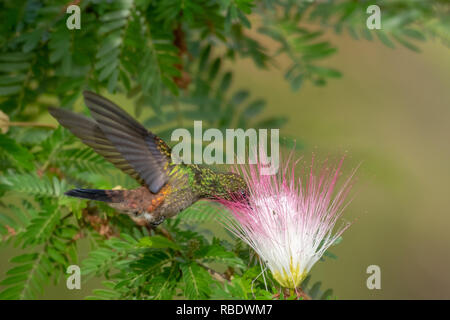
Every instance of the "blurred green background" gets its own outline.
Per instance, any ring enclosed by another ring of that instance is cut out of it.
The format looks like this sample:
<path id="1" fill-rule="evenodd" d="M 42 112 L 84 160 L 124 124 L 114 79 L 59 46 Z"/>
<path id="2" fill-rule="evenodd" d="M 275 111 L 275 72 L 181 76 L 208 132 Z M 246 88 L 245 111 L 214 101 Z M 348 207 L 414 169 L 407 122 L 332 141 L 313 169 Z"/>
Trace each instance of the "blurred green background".
<path id="1" fill-rule="evenodd" d="M 332 80 L 324 87 L 317 87 L 307 84 L 294 94 L 278 70 L 258 70 L 250 60 L 242 59 L 228 66 L 236 71 L 234 84 L 235 88 L 248 88 L 255 97 L 265 98 L 269 104 L 265 115 L 280 114 L 289 117 L 289 123 L 282 129 L 281 134 L 295 136 L 304 147 L 299 154 L 308 158 L 313 152 L 321 157 L 347 155 L 344 167 L 347 172 L 361 164 L 357 172 L 356 195 L 344 216 L 355 223 L 344 235 L 344 241 L 332 250 L 339 258 L 316 264 L 312 270 L 313 279 L 321 279 L 324 286 L 333 288 L 338 299 L 450 299 L 450 240 L 449 189 L 450 171 L 448 167 L 450 160 L 450 63 L 448 48 L 434 41 L 422 46 L 422 53 L 418 54 L 403 48 L 391 49 L 377 42 L 355 41 L 347 36 L 337 36 L 330 34 L 329 39 L 339 48 L 339 52 L 327 61 L 327 65 L 338 68 L 344 75 L 342 79 Z M 94 280 L 80 290 L 68 291 L 63 283 L 47 288 L 44 298 L 69 299 L 84 297 L 100 286 L 100 280 Z M 381 269 L 381 290 L 368 290 L 366 286 L 366 267 L 377 264 Z M 2 256 L 0 273 L 4 273 L 10 266 L 6 261 L 17 252 L 11 250 Z M 115 96 L 115 102 L 126 103 L 126 98 Z M 284 67 L 287 61 L 280 58 L 277 62 Z M 82 246 L 88 244 L 82 239 Z"/>
<path id="2" fill-rule="evenodd" d="M 266 98 L 271 112 L 286 114 L 290 120 L 282 132 L 295 136 L 304 144 L 303 154 L 307 156 L 314 152 L 324 156 L 348 153 L 346 164 L 347 171 L 361 163 L 357 175 L 356 196 L 346 213 L 347 218 L 357 220 L 344 235 L 344 241 L 331 250 L 340 258 L 315 265 L 311 274 L 322 280 L 325 286 L 334 288 L 338 299 L 450 299 L 450 233 L 450 198 L 449 194 L 450 164 L 450 62 L 448 49 L 439 43 L 428 43 L 419 55 L 403 48 L 391 49 L 379 43 L 352 40 L 349 36 L 329 36 L 340 50 L 328 63 L 340 69 L 344 75 L 342 79 L 330 81 L 326 87 L 320 88 L 307 85 L 297 93 L 292 93 L 285 82 L 275 79 L 280 76 L 275 72 L 261 72 L 245 61 L 239 61 L 237 85 L 251 87 L 254 93 Z M 366 286 L 366 268 L 373 264 L 381 267 L 381 290 L 368 290 Z"/>

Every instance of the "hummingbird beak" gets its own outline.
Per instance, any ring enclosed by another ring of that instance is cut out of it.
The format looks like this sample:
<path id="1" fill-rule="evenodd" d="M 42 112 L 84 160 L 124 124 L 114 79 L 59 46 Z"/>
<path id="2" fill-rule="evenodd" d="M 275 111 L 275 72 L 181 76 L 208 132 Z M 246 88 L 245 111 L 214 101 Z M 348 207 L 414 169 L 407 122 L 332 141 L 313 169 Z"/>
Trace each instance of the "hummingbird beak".
<path id="1" fill-rule="evenodd" d="M 250 202 L 249 197 L 250 199 L 249 195 L 250 196 L 248 192 L 247 193 L 247 189 L 246 191 L 241 191 L 241 195 L 242 199 L 241 201 L 247 205 L 250 206 Z"/>

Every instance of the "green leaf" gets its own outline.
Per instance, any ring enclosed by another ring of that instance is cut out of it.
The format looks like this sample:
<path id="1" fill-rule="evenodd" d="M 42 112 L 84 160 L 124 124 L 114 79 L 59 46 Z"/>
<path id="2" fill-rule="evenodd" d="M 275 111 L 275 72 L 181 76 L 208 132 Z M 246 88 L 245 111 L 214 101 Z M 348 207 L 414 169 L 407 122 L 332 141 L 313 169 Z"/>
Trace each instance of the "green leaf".
<path id="1" fill-rule="evenodd" d="M 210 70 L 209 71 L 209 75 L 208 77 L 211 82 L 217 75 L 222 62 L 220 58 L 216 58 L 211 66 Z"/>
<path id="2" fill-rule="evenodd" d="M 247 106 L 243 113 L 243 114 L 246 118 L 250 119 L 262 112 L 266 105 L 266 102 L 263 100 L 256 100 Z"/>
<path id="3" fill-rule="evenodd" d="M 26 274 L 22 274 L 20 275 L 16 275 L 8 277 L 2 281 L 1 280 L 0 285 L 9 285 L 16 284 L 22 282 L 26 280 L 28 276 Z"/>
<path id="4" fill-rule="evenodd" d="M 331 289 L 327 289 L 322 295 L 320 299 L 323 300 L 327 300 L 331 299 L 333 294 L 333 290 Z"/>
<path id="5" fill-rule="evenodd" d="M 187 208 L 178 214 L 176 219 L 187 222 L 194 222 L 198 223 L 210 221 L 214 220 L 222 213 L 224 209 L 220 206 L 209 202 L 205 203 L 198 202 Z"/>
<path id="6" fill-rule="evenodd" d="M 212 279 L 208 272 L 197 264 L 192 262 L 192 263 L 181 264 L 182 278 L 184 285 L 182 288 L 184 296 L 189 299 L 206 299 L 211 291 L 210 286 Z"/>
<path id="7" fill-rule="evenodd" d="M 33 261 L 37 258 L 38 255 L 35 253 L 31 253 L 33 254 L 23 254 L 15 257 L 10 260 L 10 262 L 17 263 L 23 263 Z"/>
<path id="8" fill-rule="evenodd" d="M 303 82 L 304 76 L 303 74 L 299 74 L 298 76 L 294 77 L 291 81 L 291 86 L 292 90 L 296 91 L 299 90 Z"/>
<path id="9" fill-rule="evenodd" d="M 34 167 L 33 163 L 34 159 L 33 155 L 26 149 L 19 145 L 14 140 L 3 134 L 0 134 L 0 150 L 4 149 L 17 166 L 24 168 L 31 171 Z M 2 89 L 0 86 L 0 91 Z"/>
<path id="10" fill-rule="evenodd" d="M 0 225 L 9 225 L 9 226 L 14 228 L 17 224 L 12 218 L 7 215 L 0 213 Z"/>
<path id="11" fill-rule="evenodd" d="M 382 43 L 386 45 L 386 46 L 391 48 L 395 48 L 395 46 L 394 44 L 389 38 L 386 34 L 385 32 L 378 30 L 376 33 L 376 34 Z"/>
<path id="12" fill-rule="evenodd" d="M 10 52 L 6 53 L 0 53 L 0 61 L 13 62 L 18 62 L 30 60 L 33 56 L 34 55 L 30 53 L 14 52 Z"/>
<path id="13" fill-rule="evenodd" d="M 21 265 L 8 270 L 6 274 L 9 275 L 15 274 L 22 273 L 30 271 L 33 267 L 33 264 L 23 264 L 25 265 Z"/>
<path id="14" fill-rule="evenodd" d="M 153 278 L 151 282 L 151 288 L 150 290 L 153 295 L 155 300 L 159 299 L 164 300 L 172 299 L 174 292 L 177 280 L 176 276 L 180 271 L 178 264 L 174 264 L 170 267 L 164 268 L 163 272 L 159 275 Z"/>
<path id="15" fill-rule="evenodd" d="M 6 96 L 18 93 L 21 89 L 23 87 L 19 86 L 7 86 L 1 87 L 0 85 L 0 96 Z"/>
<path id="16" fill-rule="evenodd" d="M 23 289 L 23 285 L 18 285 L 7 288 L 1 292 L 0 293 L 0 300 L 10 300 L 17 299 L 20 295 Z"/>
<path id="17" fill-rule="evenodd" d="M 121 20 L 116 20 L 102 24 L 98 30 L 98 33 L 101 35 L 105 34 L 122 27 L 126 25 L 127 21 L 126 19 L 119 19 Z"/>
<path id="18" fill-rule="evenodd" d="M 243 261 L 232 252 L 228 251 L 222 246 L 218 244 L 214 244 L 212 245 L 203 247 L 195 253 L 195 258 L 208 262 L 218 262 L 225 263 L 233 267 L 237 267 L 244 268 L 245 265 Z"/>
<path id="19" fill-rule="evenodd" d="M 17 74 L 15 75 L 4 75 L 0 76 L 0 85 L 4 85 L 13 84 L 17 83 L 22 82 L 26 79 L 26 75 L 24 74 Z"/>
<path id="20" fill-rule="evenodd" d="M 103 68 L 99 75 L 99 81 L 103 81 L 104 80 L 113 73 L 113 71 L 117 68 L 119 63 L 118 60 L 115 60 L 105 66 L 105 68 Z"/>
<path id="21" fill-rule="evenodd" d="M 125 18 L 129 16 L 130 12 L 129 10 L 119 10 L 115 11 L 109 12 L 101 16 L 100 19 L 102 21 L 108 21 L 112 20 L 121 19 Z"/>
<path id="22" fill-rule="evenodd" d="M 249 94 L 249 92 L 245 90 L 241 90 L 237 92 L 232 96 L 231 102 L 233 105 L 237 105 L 241 103 L 246 99 L 248 98 Z"/>
<path id="23" fill-rule="evenodd" d="M 258 128 L 263 128 L 272 129 L 270 128 L 278 129 L 282 127 L 287 121 L 287 118 L 285 117 L 271 117 L 273 118 L 266 119 L 259 122 L 255 125 Z"/>
<path id="24" fill-rule="evenodd" d="M 102 43 L 96 55 L 97 60 L 105 55 L 110 54 L 115 51 L 112 50 L 115 49 L 123 43 L 122 37 L 121 37 L 120 33 L 116 32 L 115 33 L 111 33 Z"/>
<path id="25" fill-rule="evenodd" d="M 159 249 L 162 248 L 169 248 L 177 250 L 181 249 L 180 248 L 180 246 L 174 242 L 164 237 L 159 235 L 154 235 L 156 236 L 148 237 L 144 237 L 140 239 L 138 245 L 142 247 L 155 248 Z"/>
<path id="26" fill-rule="evenodd" d="M 0 182 L 6 186 L 11 190 L 13 190 L 16 192 L 21 192 L 36 196 L 52 197 L 57 198 L 63 197 L 63 191 L 67 190 L 68 188 L 65 180 L 60 180 L 56 179 L 51 180 L 47 177 L 39 177 L 34 174 L 28 174 L 15 174 L 7 175 L 0 177 Z"/>
<path id="27" fill-rule="evenodd" d="M 317 66 L 309 66 L 309 70 L 314 73 L 321 76 L 328 77 L 338 78 L 342 77 L 342 73 L 339 71 L 335 69 Z"/>
<path id="28" fill-rule="evenodd" d="M 56 250 L 55 248 L 49 247 L 47 250 L 47 252 L 50 258 L 51 258 L 62 265 L 66 265 L 67 264 L 67 260 L 66 257 Z"/>
<path id="29" fill-rule="evenodd" d="M 318 295 L 320 291 L 321 283 L 322 282 L 316 282 L 309 291 L 309 296 L 313 299 L 317 298 Z"/>
<path id="30" fill-rule="evenodd" d="M 29 68 L 30 67 L 30 63 L 26 62 L 18 62 L 14 63 L 0 63 L 0 71 L 5 72 L 10 72 L 21 71 Z"/>

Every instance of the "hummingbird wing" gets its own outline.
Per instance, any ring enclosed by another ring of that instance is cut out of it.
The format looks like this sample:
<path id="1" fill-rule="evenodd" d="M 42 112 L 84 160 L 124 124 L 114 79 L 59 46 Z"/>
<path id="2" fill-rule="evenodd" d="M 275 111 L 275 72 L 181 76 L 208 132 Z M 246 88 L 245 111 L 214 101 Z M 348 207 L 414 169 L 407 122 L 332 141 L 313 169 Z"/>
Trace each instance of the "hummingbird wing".
<path id="1" fill-rule="evenodd" d="M 107 99 L 89 91 L 82 92 L 86 103 L 102 132 L 145 182 L 151 192 L 156 194 L 166 184 L 169 179 L 169 164 L 171 160 L 170 153 L 170 149 L 164 141 L 157 136 L 150 132 L 123 110 Z"/>
<path id="2" fill-rule="evenodd" d="M 146 129 L 126 112 L 110 101 L 92 92 L 85 91 L 83 93 L 86 105 L 88 106 L 95 121 L 89 119 L 90 123 L 89 132 L 80 128 L 86 125 L 79 122 L 75 125 L 71 126 L 65 126 L 63 118 L 60 123 L 70 130 L 98 152 L 108 160 L 115 164 L 112 160 L 116 161 L 118 167 L 136 178 L 140 181 L 144 182 L 152 193 L 158 193 L 161 188 L 166 184 L 169 178 L 171 156 L 171 150 L 164 141 Z M 75 115 L 84 119 L 79 118 L 78 121 L 88 119 L 79 115 Z M 88 136 L 91 132 L 94 132 L 93 138 Z M 72 122 L 78 120 L 72 116 Z M 58 116 L 54 116 L 59 120 Z"/>
<path id="3" fill-rule="evenodd" d="M 105 136 L 96 122 L 92 119 L 65 109 L 49 107 L 49 111 L 52 116 L 57 119 L 60 124 L 72 132 L 76 136 L 95 151 L 118 168 L 143 184 L 145 183 L 140 177 L 139 175 L 133 168 L 122 156 L 113 145 Z"/>

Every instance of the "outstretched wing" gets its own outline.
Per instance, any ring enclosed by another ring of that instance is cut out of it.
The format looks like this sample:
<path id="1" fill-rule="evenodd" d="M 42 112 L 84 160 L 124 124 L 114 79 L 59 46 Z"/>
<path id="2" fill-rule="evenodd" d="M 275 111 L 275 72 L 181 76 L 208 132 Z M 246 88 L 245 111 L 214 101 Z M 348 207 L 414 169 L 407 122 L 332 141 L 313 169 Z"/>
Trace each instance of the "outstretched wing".
<path id="1" fill-rule="evenodd" d="M 170 148 L 158 137 L 146 129 L 123 110 L 109 100 L 91 92 L 84 92 L 85 101 L 93 116 L 94 120 L 88 118 L 63 109 L 51 108 L 50 113 L 65 127 L 113 164 L 139 181 L 144 182 L 152 193 L 157 193 L 167 182 L 169 178 Z"/>
<path id="2" fill-rule="evenodd" d="M 60 124 L 72 132 L 76 136 L 95 151 L 109 161 L 118 168 L 143 184 L 144 182 L 139 176 L 139 175 L 129 164 L 116 149 L 112 143 L 107 139 L 95 121 L 89 118 L 71 111 L 59 108 L 49 107 L 49 111 L 52 116 L 57 119 Z"/>

